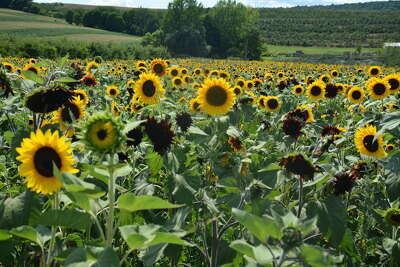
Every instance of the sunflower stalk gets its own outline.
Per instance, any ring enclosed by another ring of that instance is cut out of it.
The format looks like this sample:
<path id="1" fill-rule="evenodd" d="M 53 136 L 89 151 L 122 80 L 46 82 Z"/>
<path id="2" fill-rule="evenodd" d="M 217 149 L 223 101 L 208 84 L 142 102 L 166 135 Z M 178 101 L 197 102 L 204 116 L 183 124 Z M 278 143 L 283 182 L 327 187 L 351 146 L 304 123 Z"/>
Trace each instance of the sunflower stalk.
<path id="1" fill-rule="evenodd" d="M 53 259 L 53 253 L 55 242 L 56 226 L 52 226 L 51 229 L 51 236 L 48 253 L 46 262 L 46 266 L 51 266 L 51 263 Z M 52 209 L 54 210 L 58 210 L 59 204 L 59 193 L 57 192 L 53 195 L 52 204 Z"/>
<path id="2" fill-rule="evenodd" d="M 108 195 L 109 201 L 109 211 L 107 220 L 106 231 L 106 242 L 105 246 L 108 247 L 112 247 L 112 244 L 114 232 L 114 219 L 115 197 L 115 187 L 114 166 L 114 154 L 111 154 L 110 157 L 108 165 L 109 177 Z"/>
<path id="3" fill-rule="evenodd" d="M 300 177 L 299 180 L 299 197 L 298 195 L 299 200 L 299 204 L 297 216 L 298 217 L 300 218 L 304 199 L 303 198 L 303 178 Z"/>

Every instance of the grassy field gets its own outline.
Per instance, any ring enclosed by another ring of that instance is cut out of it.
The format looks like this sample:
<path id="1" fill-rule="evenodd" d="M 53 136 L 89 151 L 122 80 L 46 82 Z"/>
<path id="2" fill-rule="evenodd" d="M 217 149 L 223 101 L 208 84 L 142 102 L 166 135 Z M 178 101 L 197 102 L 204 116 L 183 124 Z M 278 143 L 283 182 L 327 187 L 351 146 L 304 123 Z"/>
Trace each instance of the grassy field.
<path id="1" fill-rule="evenodd" d="M 268 53 L 274 55 L 281 54 L 279 53 L 287 54 L 294 53 L 297 51 L 303 51 L 303 53 L 308 54 L 318 55 L 327 54 L 341 54 L 345 52 L 354 52 L 356 48 L 347 48 L 325 47 L 312 47 L 290 46 L 285 46 L 267 45 Z M 373 48 L 364 48 L 363 50 L 362 48 L 362 53 L 370 53 L 375 52 L 379 49 Z"/>
<path id="2" fill-rule="evenodd" d="M 0 9 L 0 33 L 16 34 L 23 35 L 30 35 L 50 38 L 59 37 L 64 37 L 70 39 L 93 42 L 132 42 L 130 43 L 138 42 L 140 38 L 134 36 L 85 27 L 70 25 L 63 20 L 49 17 L 36 15 L 19 11 L 4 9 Z"/>

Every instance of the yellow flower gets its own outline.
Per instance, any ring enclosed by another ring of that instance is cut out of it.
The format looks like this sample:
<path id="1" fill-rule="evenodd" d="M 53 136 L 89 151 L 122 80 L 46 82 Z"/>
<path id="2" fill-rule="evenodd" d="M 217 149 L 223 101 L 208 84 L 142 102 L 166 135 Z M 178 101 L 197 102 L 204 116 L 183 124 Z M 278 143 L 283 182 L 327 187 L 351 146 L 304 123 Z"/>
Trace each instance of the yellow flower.
<path id="1" fill-rule="evenodd" d="M 207 79 L 202 86 L 198 91 L 198 98 L 201 108 L 201 110 L 210 115 L 216 116 L 225 114 L 229 112 L 232 107 L 234 103 L 235 97 L 232 89 L 228 83 L 224 79 L 220 78 L 214 78 L 210 79 Z"/>
<path id="2" fill-rule="evenodd" d="M 360 154 L 377 158 L 383 158 L 386 156 L 386 152 L 384 150 L 383 143 L 383 139 L 382 135 L 376 136 L 377 132 L 376 127 L 371 125 L 367 125 L 356 130 L 354 141 L 358 150 Z"/>
<path id="3" fill-rule="evenodd" d="M 146 104 L 155 104 L 159 102 L 161 97 L 162 99 L 164 96 L 165 91 L 162 86 L 160 78 L 154 74 L 150 73 L 144 73 L 140 75 L 140 79 L 136 82 L 135 87 L 135 96 L 139 98 L 140 102 Z"/>

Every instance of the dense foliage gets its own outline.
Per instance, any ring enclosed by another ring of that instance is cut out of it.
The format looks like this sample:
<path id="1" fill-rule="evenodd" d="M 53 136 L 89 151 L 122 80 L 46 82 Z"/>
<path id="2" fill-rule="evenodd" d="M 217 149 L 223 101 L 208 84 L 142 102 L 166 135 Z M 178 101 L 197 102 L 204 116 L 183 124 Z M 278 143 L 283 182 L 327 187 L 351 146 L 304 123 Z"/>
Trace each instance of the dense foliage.
<path id="1" fill-rule="evenodd" d="M 246 61 L 170 59 L 105 61 L 100 57 L 81 60 L 7 57 L 1 59 L 0 86 L 3 99 L 0 105 L 0 266 L 117 266 L 274 266 L 397 266 L 400 259 L 399 229 L 400 225 L 400 120 L 399 103 L 400 81 L 399 69 L 378 67 Z"/>

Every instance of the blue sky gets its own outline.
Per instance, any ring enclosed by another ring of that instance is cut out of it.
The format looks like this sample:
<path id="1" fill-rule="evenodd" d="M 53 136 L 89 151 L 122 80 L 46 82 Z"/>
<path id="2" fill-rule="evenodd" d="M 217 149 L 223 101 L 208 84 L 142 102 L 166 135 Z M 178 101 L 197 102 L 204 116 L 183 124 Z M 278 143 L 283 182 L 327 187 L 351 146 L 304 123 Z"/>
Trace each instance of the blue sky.
<path id="1" fill-rule="evenodd" d="M 79 4 L 100 5 L 132 7 L 162 8 L 166 8 L 168 4 L 169 0 L 34 0 L 34 2 L 52 3 L 56 2 L 71 3 Z M 290 7 L 300 5 L 323 5 L 338 4 L 349 3 L 366 2 L 370 2 L 367 0 L 302 0 L 304 1 L 296 0 L 236 0 L 250 6 L 252 6 L 279 7 Z M 219 0 L 197 0 L 202 2 L 204 6 L 212 6 Z M 373 0 L 376 1 L 387 1 L 385 0 Z"/>

